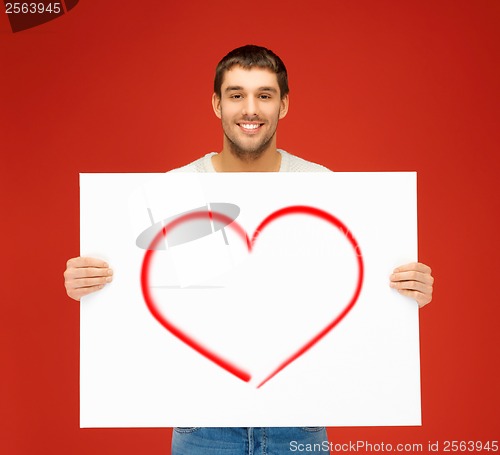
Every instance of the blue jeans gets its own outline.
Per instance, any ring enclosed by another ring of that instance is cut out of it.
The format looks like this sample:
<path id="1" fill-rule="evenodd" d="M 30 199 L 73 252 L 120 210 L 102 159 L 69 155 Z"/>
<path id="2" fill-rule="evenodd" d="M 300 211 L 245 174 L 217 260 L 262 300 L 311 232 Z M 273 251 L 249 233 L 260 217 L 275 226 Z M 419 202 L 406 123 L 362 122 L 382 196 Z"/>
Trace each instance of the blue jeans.
<path id="1" fill-rule="evenodd" d="M 329 445 L 325 427 L 283 427 L 261 428 L 220 428 L 184 427 L 182 428 L 174 428 L 172 442 L 172 455 L 276 455 L 310 453 L 329 454 Z"/>

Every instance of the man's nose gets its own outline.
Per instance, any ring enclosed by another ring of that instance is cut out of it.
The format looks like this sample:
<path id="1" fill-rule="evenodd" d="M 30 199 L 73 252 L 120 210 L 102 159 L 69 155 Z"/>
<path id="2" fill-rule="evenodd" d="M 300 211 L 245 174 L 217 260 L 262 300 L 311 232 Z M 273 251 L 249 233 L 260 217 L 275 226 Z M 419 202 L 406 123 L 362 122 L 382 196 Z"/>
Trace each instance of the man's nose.
<path id="1" fill-rule="evenodd" d="M 252 116 L 256 116 L 258 112 L 258 109 L 256 101 L 253 97 L 247 97 L 245 100 L 243 108 L 243 115 Z"/>

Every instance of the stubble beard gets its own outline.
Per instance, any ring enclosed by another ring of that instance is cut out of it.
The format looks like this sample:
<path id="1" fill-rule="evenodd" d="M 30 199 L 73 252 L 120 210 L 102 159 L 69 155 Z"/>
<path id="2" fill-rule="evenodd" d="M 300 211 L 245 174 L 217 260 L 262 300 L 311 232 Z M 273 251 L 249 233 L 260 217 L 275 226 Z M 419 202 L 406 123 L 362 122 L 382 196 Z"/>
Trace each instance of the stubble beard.
<path id="1" fill-rule="evenodd" d="M 229 150 L 235 157 L 245 162 L 252 162 L 260 158 L 265 151 L 266 151 L 276 134 L 278 122 L 279 122 L 279 115 L 276 121 L 276 127 L 273 133 L 268 137 L 263 138 L 262 142 L 253 144 L 252 146 L 245 146 L 240 142 L 235 139 L 232 139 L 227 133 L 225 128 L 223 126 L 224 135 L 226 139 Z M 254 121 L 258 121 L 261 119 L 257 118 L 246 118 L 242 120 Z M 230 131 L 230 127 L 226 129 Z"/>
<path id="2" fill-rule="evenodd" d="M 264 139 L 261 143 L 257 144 L 253 147 L 244 147 L 239 143 L 233 140 L 224 132 L 230 152 L 239 159 L 246 162 L 251 162 L 256 160 L 261 157 L 264 152 L 269 146 L 273 139 L 275 133 L 269 137 Z"/>

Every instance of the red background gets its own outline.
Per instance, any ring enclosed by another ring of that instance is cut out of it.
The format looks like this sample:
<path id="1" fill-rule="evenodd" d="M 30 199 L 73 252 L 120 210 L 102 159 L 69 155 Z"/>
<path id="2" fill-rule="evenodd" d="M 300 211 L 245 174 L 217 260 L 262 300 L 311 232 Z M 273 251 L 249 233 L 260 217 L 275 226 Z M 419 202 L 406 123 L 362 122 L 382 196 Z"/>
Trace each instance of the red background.
<path id="1" fill-rule="evenodd" d="M 421 311 L 421 338 L 423 427 L 329 429 L 332 442 L 350 441 L 422 443 L 439 440 L 499 440 L 499 411 L 498 184 L 499 160 L 500 2 L 496 0 L 446 1 L 331 1 L 246 3 L 196 0 L 185 2 L 111 0 L 104 2 L 82 0 L 72 11 L 46 24 L 13 34 L 6 15 L 0 12 L 0 71 L 1 226 L 2 230 L 0 348 L 0 452 L 7 454 L 170 454 L 170 429 L 79 429 L 79 306 L 65 295 L 62 273 L 67 259 L 79 253 L 78 172 L 163 172 L 221 148 L 221 128 L 209 105 L 216 62 L 232 48 L 252 42 L 274 49 L 288 66 L 291 88 L 290 114 L 279 125 L 278 146 L 337 171 L 418 171 L 420 260 L 432 266 L 436 281 L 434 302 Z"/>

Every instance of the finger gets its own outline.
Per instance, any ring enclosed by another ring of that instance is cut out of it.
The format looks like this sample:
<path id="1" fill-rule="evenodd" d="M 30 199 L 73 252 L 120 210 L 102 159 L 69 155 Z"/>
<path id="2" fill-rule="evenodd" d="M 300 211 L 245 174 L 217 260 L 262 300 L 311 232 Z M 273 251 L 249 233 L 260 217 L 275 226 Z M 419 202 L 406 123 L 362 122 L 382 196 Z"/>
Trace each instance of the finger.
<path id="1" fill-rule="evenodd" d="M 418 281 L 411 280 L 407 281 L 390 281 L 390 287 L 399 290 L 418 291 L 425 294 L 432 294 L 432 286 Z"/>
<path id="2" fill-rule="evenodd" d="M 106 262 L 100 259 L 95 258 L 91 257 L 75 257 L 77 258 L 72 258 L 67 261 L 67 268 L 93 267 L 103 268 L 107 268 L 110 266 Z"/>
<path id="3" fill-rule="evenodd" d="M 94 292 L 95 292 L 103 288 L 104 285 L 96 285 L 98 286 L 93 286 L 75 289 L 68 290 L 67 293 L 69 297 L 75 300 L 79 301 L 82 297 Z"/>
<path id="4" fill-rule="evenodd" d="M 67 289 L 74 289 L 104 285 L 112 281 L 112 276 L 104 277 L 81 278 L 73 280 L 67 280 L 65 284 Z"/>
<path id="5" fill-rule="evenodd" d="M 90 277 L 102 277 L 114 275 L 112 269 L 108 268 L 84 267 L 81 268 L 73 268 L 67 269 L 64 275 L 67 280 L 74 279 Z"/>
<path id="6" fill-rule="evenodd" d="M 417 271 L 419 272 L 431 274 L 432 271 L 430 267 L 422 263 L 417 262 L 413 262 L 398 267 L 394 269 L 393 273 L 403 272 L 410 271 Z"/>
<path id="7" fill-rule="evenodd" d="M 427 294 L 422 293 L 418 291 L 415 291 L 403 289 L 402 290 L 398 290 L 399 293 L 405 296 L 412 298 L 418 303 L 419 307 L 420 308 L 421 308 L 431 302 L 432 298 L 432 296 Z"/>
<path id="8" fill-rule="evenodd" d="M 429 274 L 416 271 L 412 271 L 402 272 L 393 273 L 390 277 L 390 281 L 419 281 L 428 285 L 432 285 L 435 279 Z"/>

